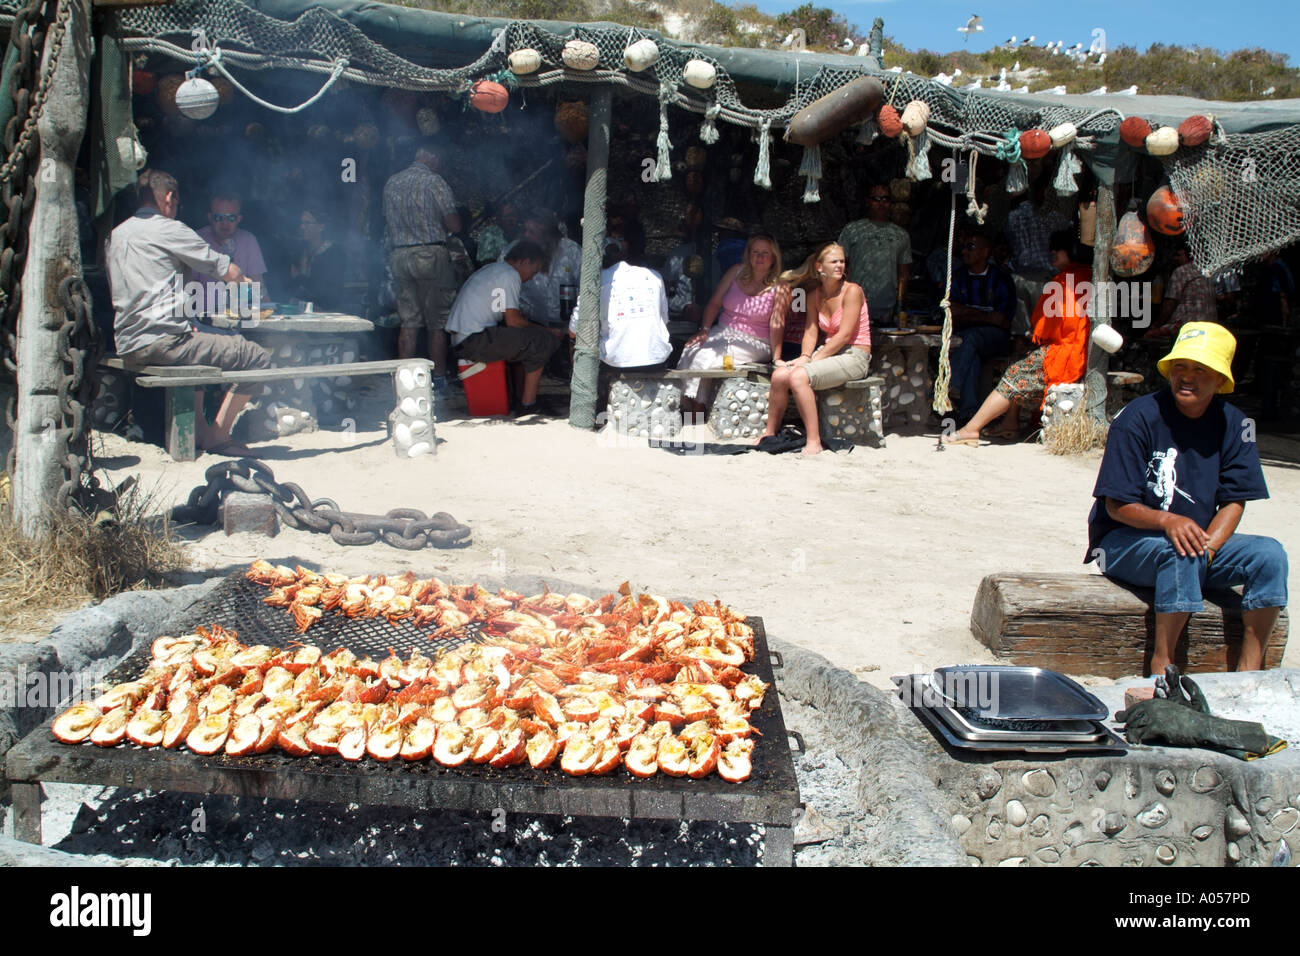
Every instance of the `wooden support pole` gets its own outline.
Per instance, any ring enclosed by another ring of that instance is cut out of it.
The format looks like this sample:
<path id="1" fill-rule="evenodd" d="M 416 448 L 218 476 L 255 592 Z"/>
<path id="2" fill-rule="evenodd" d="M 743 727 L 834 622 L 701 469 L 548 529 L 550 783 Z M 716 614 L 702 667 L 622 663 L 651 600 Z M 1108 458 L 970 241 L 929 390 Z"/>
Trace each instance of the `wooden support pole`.
<path id="1" fill-rule="evenodd" d="M 18 399 L 14 438 L 17 453 L 13 487 L 14 518 L 26 535 L 36 535 L 44 525 L 46 511 L 64 479 L 63 469 L 67 435 L 61 425 L 58 386 L 64 372 L 57 348 L 58 331 L 65 317 L 57 292 L 63 278 L 81 273 L 77 218 L 74 195 L 74 169 L 88 114 L 91 41 L 89 0 L 71 0 L 70 19 L 39 124 L 40 160 L 36 175 L 36 196 L 30 223 L 18 333 Z M 55 30 L 48 29 L 41 69 L 47 69 Z"/>
<path id="2" fill-rule="evenodd" d="M 1096 294 L 1096 290 L 1106 288 L 1110 278 L 1110 255 L 1116 221 L 1113 188 L 1099 182 L 1094 244 L 1093 281 L 1094 294 L 1090 297 L 1091 309 L 1091 328 L 1096 329 L 1098 325 L 1110 323 L 1111 295 Z M 1102 424 L 1106 423 L 1109 354 L 1090 340 L 1088 350 L 1088 364 L 1085 379 L 1088 417 Z"/>
<path id="3" fill-rule="evenodd" d="M 596 401 L 599 365 L 601 269 L 606 225 L 606 201 L 612 104 L 612 91 L 607 85 L 595 88 L 588 106 L 588 168 L 584 199 L 582 270 L 580 278 L 580 301 L 571 384 L 570 423 L 574 428 L 591 429 L 596 425 Z"/>

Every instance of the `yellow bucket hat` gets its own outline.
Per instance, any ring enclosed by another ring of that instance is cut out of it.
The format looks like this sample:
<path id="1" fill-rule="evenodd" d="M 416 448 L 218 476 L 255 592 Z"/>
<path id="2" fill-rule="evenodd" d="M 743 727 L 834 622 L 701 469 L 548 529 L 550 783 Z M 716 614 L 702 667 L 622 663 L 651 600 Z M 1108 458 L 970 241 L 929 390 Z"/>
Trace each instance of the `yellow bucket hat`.
<path id="1" fill-rule="evenodd" d="M 1224 376 L 1226 380 L 1218 390 L 1218 394 L 1228 394 L 1234 390 L 1235 385 L 1231 370 L 1231 364 L 1235 353 L 1236 339 L 1224 326 L 1209 322 L 1190 322 L 1182 327 L 1170 352 L 1156 363 L 1161 375 L 1168 379 L 1170 363 L 1181 359 L 1194 361 Z"/>

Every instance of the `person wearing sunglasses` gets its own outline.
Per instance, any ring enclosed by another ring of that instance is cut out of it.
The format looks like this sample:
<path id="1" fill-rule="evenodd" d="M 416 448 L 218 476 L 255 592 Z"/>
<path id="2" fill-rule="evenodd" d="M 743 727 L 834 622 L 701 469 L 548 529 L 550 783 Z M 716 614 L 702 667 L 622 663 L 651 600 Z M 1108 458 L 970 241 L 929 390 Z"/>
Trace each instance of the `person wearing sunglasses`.
<path id="1" fill-rule="evenodd" d="M 848 262 L 847 278 L 861 287 L 866 295 L 870 314 L 879 326 L 892 324 L 896 308 L 906 295 L 911 261 L 911 242 L 907 232 L 891 221 L 891 193 L 888 184 L 878 183 L 869 187 L 867 194 L 867 218 L 848 223 L 841 232 L 837 241 L 844 251 Z"/>
<path id="2" fill-rule="evenodd" d="M 233 263 L 238 266 L 250 282 L 260 285 L 263 281 L 267 269 L 258 240 L 253 234 L 239 227 L 242 221 L 241 200 L 237 194 L 227 192 L 214 194 L 209 201 L 208 224 L 196 231 L 216 252 L 229 256 Z M 207 285 L 216 285 L 216 281 L 212 280 Z"/>

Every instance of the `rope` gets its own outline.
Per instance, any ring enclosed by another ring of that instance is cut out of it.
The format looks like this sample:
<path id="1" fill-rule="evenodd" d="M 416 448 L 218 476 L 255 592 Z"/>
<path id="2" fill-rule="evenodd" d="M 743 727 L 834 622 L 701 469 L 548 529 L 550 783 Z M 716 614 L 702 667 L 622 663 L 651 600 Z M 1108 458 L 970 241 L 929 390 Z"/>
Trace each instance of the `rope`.
<path id="1" fill-rule="evenodd" d="M 935 381 L 932 409 L 941 415 L 953 409 L 948 394 L 951 378 L 951 371 L 949 355 L 952 332 L 951 295 L 951 284 L 953 264 L 953 251 L 957 213 L 957 193 L 952 191 L 948 241 L 944 299 L 940 302 L 944 315 L 938 373 Z"/>
<path id="2" fill-rule="evenodd" d="M 282 107 L 259 98 L 244 86 L 227 70 L 222 62 L 223 51 L 218 48 L 206 52 L 209 66 L 213 67 L 251 100 L 264 108 L 283 114 L 293 114 L 308 108 L 322 98 L 347 69 L 348 63 L 347 58 L 341 57 L 335 61 L 328 79 L 316 94 L 296 107 Z M 200 63 L 204 57 L 200 52 Z"/>
<path id="3" fill-rule="evenodd" d="M 979 156 L 978 150 L 972 149 L 966 192 L 968 200 L 966 214 L 974 219 L 980 225 L 984 225 L 988 209 L 987 204 L 978 203 L 975 192 L 977 180 L 977 164 Z"/>

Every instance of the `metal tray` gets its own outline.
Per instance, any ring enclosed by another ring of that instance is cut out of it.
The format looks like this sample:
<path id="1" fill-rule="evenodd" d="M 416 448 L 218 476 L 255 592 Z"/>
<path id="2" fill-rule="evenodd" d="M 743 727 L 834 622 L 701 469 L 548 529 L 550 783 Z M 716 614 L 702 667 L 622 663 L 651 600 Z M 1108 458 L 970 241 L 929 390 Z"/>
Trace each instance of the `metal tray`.
<path id="1" fill-rule="evenodd" d="M 937 713 L 957 737 L 972 741 L 1014 741 L 1048 743 L 1095 743 L 1106 738 L 1105 729 L 1092 721 L 1005 721 L 1009 724 L 1025 723 L 1024 729 L 982 726 L 973 722 L 959 710 L 945 704 L 942 691 L 935 686 L 932 675 L 910 675 L 913 688 L 920 688 L 923 698 L 926 688 L 933 692 L 935 705 L 921 704 L 922 708 Z M 906 678 L 894 677 L 897 684 Z"/>
<path id="2" fill-rule="evenodd" d="M 1003 720 L 1053 721 L 1072 720 L 1098 721 L 1107 719 L 1109 712 L 1105 704 L 1074 681 L 1057 672 L 1041 668 L 1004 665 L 956 665 L 933 670 L 933 686 L 940 688 L 955 686 L 982 688 L 991 684 L 996 691 L 988 703 L 982 702 L 977 691 L 972 701 L 954 701 L 950 695 L 944 694 L 955 710 L 960 706 L 975 721 Z"/>
<path id="3" fill-rule="evenodd" d="M 1099 726 L 1104 738 L 1094 743 L 1080 743 L 1048 742 L 1020 739 L 1015 741 L 971 740 L 960 737 L 939 717 L 936 709 L 909 705 L 909 709 L 934 733 L 951 748 L 976 752 L 1017 752 L 1043 754 L 1084 753 L 1105 753 L 1124 752 L 1128 749 L 1124 741 L 1107 728 Z M 911 682 L 920 675 L 908 675 L 897 679 L 899 686 L 899 693 L 905 702 L 912 698 Z"/>

